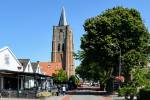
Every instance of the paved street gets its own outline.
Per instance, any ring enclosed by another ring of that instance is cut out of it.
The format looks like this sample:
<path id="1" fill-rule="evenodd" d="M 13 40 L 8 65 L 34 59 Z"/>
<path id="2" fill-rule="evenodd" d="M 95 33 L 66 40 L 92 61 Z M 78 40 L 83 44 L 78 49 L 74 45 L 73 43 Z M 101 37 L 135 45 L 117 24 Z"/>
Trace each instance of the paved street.
<path id="1" fill-rule="evenodd" d="M 48 100 L 111 100 L 111 98 L 107 97 L 100 96 L 90 95 L 66 95 L 66 96 L 52 97 L 45 99 Z"/>
<path id="2" fill-rule="evenodd" d="M 89 87 L 83 86 L 85 87 L 80 87 L 75 90 L 69 91 L 68 91 L 66 95 L 62 96 L 64 95 L 56 96 L 52 96 L 45 99 L 41 99 L 44 100 L 123 100 L 122 96 L 121 98 L 114 95 L 106 95 L 106 92 L 104 91 L 99 91 L 99 87 Z M 0 100 L 41 100 L 39 99 L 25 99 L 21 98 L 23 99 L 19 98 L 1 98 Z"/>
<path id="3" fill-rule="evenodd" d="M 103 96 L 89 95 L 67 95 L 63 96 L 56 96 L 50 97 L 44 100 L 123 100 L 123 98 L 114 97 L 110 96 L 109 97 L 107 96 Z M 39 99 L 30 99 L 16 98 L 1 98 L 0 100 L 41 100 Z"/>
<path id="4" fill-rule="evenodd" d="M 97 95 L 99 96 L 95 95 L 68 95 L 64 96 L 57 96 L 51 97 L 45 100 L 125 100 L 121 97 L 109 96 L 103 96 Z"/>
<path id="5" fill-rule="evenodd" d="M 75 90 L 71 91 L 69 91 L 67 95 L 63 96 L 54 96 L 47 99 L 45 100 L 124 100 L 124 99 L 123 97 L 119 97 L 116 95 L 106 95 L 106 92 L 104 91 L 99 91 L 99 87 L 89 87 L 83 86 L 85 87 L 80 87 Z"/>

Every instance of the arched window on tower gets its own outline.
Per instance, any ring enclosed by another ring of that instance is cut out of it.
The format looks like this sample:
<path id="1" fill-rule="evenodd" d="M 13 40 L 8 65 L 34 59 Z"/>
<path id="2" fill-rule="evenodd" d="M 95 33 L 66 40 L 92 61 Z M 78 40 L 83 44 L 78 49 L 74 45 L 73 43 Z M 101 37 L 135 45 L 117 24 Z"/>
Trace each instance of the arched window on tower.
<path id="1" fill-rule="evenodd" d="M 62 45 L 62 51 L 64 51 L 64 42 Z"/>
<path id="2" fill-rule="evenodd" d="M 60 52 L 60 44 L 58 44 L 58 52 Z"/>
<path id="3" fill-rule="evenodd" d="M 63 32 L 62 28 L 61 30 L 60 28 L 60 32 Z"/>

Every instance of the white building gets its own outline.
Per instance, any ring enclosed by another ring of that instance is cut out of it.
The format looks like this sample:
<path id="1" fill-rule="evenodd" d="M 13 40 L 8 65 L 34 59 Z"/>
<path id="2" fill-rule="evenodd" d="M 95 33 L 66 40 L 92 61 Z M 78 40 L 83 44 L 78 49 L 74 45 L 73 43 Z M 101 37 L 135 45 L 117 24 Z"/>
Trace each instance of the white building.
<path id="1" fill-rule="evenodd" d="M 16 94 L 18 96 L 21 92 L 23 96 L 31 92 L 28 91 L 33 91 L 38 89 L 38 87 L 41 87 L 42 90 L 47 89 L 46 85 L 48 85 L 44 83 L 48 83 L 48 80 L 50 80 L 50 77 L 42 74 L 42 72 L 40 68 L 39 62 L 35 63 L 31 63 L 30 59 L 19 59 L 19 61 L 16 57 L 8 47 L 3 47 L 5 48 L 0 49 L 0 89 L 2 96 L 8 95 L 10 92 L 10 94 L 15 96 L 16 98 Z M 34 96 L 35 96 L 35 94 L 33 94 L 37 92 L 35 92 L 31 95 Z M 42 88 L 43 87 L 45 88 Z"/>
<path id="2" fill-rule="evenodd" d="M 0 89 L 16 89 L 18 88 L 18 85 L 15 84 L 18 84 L 18 76 L 17 78 L 18 74 L 18 73 L 23 71 L 23 67 L 17 59 L 16 57 L 8 47 L 3 47 L 5 48 L 0 49 Z M 19 87 L 22 88 L 23 88 L 23 81 L 21 78 L 19 81 L 22 84 Z"/>
<path id="3" fill-rule="evenodd" d="M 30 59 L 18 59 L 23 67 L 23 72 L 26 73 L 34 73 L 33 70 L 33 69 Z M 34 78 L 31 76 L 26 76 L 24 79 L 24 84 L 25 82 L 24 87 L 25 89 L 29 89 L 34 87 Z"/>

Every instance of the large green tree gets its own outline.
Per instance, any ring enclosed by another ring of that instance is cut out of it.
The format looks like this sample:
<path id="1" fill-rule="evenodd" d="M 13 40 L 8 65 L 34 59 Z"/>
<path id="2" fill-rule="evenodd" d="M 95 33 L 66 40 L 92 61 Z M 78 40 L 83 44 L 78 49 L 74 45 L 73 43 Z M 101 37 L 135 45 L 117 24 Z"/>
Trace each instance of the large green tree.
<path id="1" fill-rule="evenodd" d="M 101 84 L 105 83 L 105 79 L 106 80 L 113 75 L 115 76 L 118 75 L 118 69 L 119 63 L 120 53 L 121 51 L 121 60 L 122 64 L 121 66 L 122 70 L 122 74 L 126 74 L 126 79 L 129 77 L 131 69 L 136 66 L 145 66 L 147 62 L 149 54 L 150 53 L 147 40 L 149 40 L 150 38 L 148 31 L 145 25 L 144 24 L 140 14 L 136 9 L 131 8 L 131 9 L 120 7 L 114 7 L 114 8 L 106 10 L 101 14 L 95 17 L 90 18 L 85 21 L 84 25 L 85 33 L 81 38 L 81 50 L 79 55 L 80 55 L 81 64 L 79 69 L 83 70 L 86 77 L 92 79 L 96 80 L 100 80 Z"/>

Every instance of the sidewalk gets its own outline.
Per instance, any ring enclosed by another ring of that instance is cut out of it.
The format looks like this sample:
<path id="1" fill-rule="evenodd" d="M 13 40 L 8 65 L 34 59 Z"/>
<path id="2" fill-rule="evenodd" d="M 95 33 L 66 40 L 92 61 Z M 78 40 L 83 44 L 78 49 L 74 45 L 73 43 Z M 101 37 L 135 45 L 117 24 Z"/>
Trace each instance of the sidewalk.
<path id="1" fill-rule="evenodd" d="M 0 98 L 0 100 L 41 100 L 37 98 L 38 99 L 34 99 L 24 98 Z M 45 99 L 46 100 L 60 100 L 66 96 L 52 96 Z"/>
<path id="2" fill-rule="evenodd" d="M 126 98 L 122 97 L 118 97 L 117 95 L 110 95 L 110 98 L 113 100 L 124 100 Z"/>
<path id="3" fill-rule="evenodd" d="M 51 97 L 46 98 L 45 100 L 70 100 L 71 97 L 71 95 L 65 95 L 64 97 L 62 94 L 61 96 L 51 96 Z M 108 96 L 103 96 L 101 95 L 103 97 L 104 100 L 124 100 L 124 97 L 118 97 L 117 95 L 108 95 Z M 40 100 L 40 99 L 29 99 L 29 98 L 0 98 L 0 100 Z M 99 95 L 100 96 L 100 95 Z"/>
<path id="4" fill-rule="evenodd" d="M 35 99 L 23 98 L 0 98 L 0 100 L 41 100 L 39 99 Z"/>

